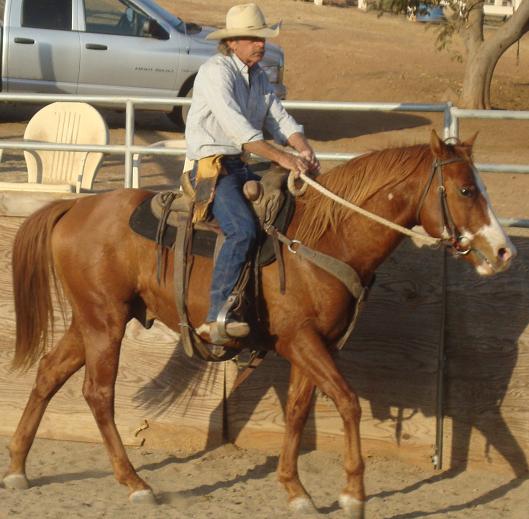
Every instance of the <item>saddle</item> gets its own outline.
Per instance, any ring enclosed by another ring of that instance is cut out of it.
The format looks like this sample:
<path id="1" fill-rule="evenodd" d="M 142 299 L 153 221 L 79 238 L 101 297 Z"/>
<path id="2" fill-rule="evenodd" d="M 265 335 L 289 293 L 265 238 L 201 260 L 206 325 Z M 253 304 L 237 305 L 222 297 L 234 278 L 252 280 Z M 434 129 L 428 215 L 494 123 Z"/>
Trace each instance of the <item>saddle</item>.
<path id="1" fill-rule="evenodd" d="M 193 201 L 188 178 L 184 172 L 181 182 L 182 186 L 179 191 L 167 191 L 156 194 L 144 200 L 136 209 L 130 217 L 129 225 L 134 232 L 169 249 L 173 247 L 177 236 L 178 222 L 188 217 L 192 209 Z M 268 224 L 273 224 L 280 232 L 285 232 L 292 218 L 295 208 L 294 198 L 286 188 L 286 174 L 281 170 L 274 168 L 266 171 L 260 179 L 261 193 L 257 199 L 252 201 L 252 207 L 262 228 Z M 214 219 L 203 222 L 199 222 L 193 225 L 192 246 L 191 251 L 192 255 L 212 258 L 220 247 L 223 237 L 222 231 Z M 277 248 L 273 245 L 273 237 L 261 232 L 261 239 L 258 244 L 255 261 L 261 267 L 273 262 L 276 257 Z M 158 229 L 162 219 L 165 224 L 162 229 Z"/>
<path id="2" fill-rule="evenodd" d="M 231 347 L 217 347 L 205 344 L 194 332 L 188 322 L 185 302 L 189 275 L 189 259 L 193 256 L 203 256 L 215 259 L 225 237 L 215 220 L 192 223 L 193 197 L 193 189 L 187 175 L 183 173 L 180 190 L 161 192 L 145 199 L 130 216 L 129 225 L 134 232 L 157 243 L 158 247 L 157 262 L 157 281 L 161 282 L 165 268 L 165 259 L 170 248 L 174 249 L 174 276 L 175 298 L 181 321 L 181 337 L 186 353 L 191 356 L 195 352 L 205 360 L 214 361 L 226 360 L 236 355 L 239 350 Z M 249 280 L 253 277 L 255 290 L 253 296 L 258 299 L 259 279 L 258 273 L 260 268 L 276 260 L 282 261 L 280 244 L 275 236 L 271 236 L 264 231 L 264 226 L 272 225 L 282 232 L 286 230 L 294 213 L 295 205 L 294 199 L 286 188 L 287 174 L 275 168 L 267 171 L 263 174 L 257 186 L 250 186 L 255 190 L 250 195 L 252 206 L 261 228 L 254 255 L 248 262 L 228 304 L 237 308 L 241 306 Z"/>

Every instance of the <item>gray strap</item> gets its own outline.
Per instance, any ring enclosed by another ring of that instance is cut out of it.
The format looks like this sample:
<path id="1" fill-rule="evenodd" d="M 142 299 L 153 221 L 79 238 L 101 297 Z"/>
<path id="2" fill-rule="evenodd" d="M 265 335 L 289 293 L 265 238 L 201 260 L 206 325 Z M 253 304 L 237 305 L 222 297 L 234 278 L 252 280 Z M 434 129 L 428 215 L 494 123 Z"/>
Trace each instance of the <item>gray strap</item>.
<path id="1" fill-rule="evenodd" d="M 229 397 L 231 396 L 242 383 L 247 380 L 250 376 L 259 366 L 263 361 L 268 351 L 253 351 L 251 355 L 250 359 L 247 365 L 243 371 L 239 373 L 235 381 L 232 386 Z"/>
<path id="2" fill-rule="evenodd" d="M 355 327 L 362 308 L 364 304 L 368 292 L 368 288 L 363 288 L 362 292 L 356 301 L 354 310 L 352 318 L 349 324 L 347 329 L 340 339 L 336 342 L 335 347 L 337 350 L 341 350 L 344 346 L 349 338 Z"/>
<path id="3" fill-rule="evenodd" d="M 277 230 L 274 226 L 269 225 L 264 228 L 267 233 L 278 238 L 283 243 L 287 245 L 288 249 L 291 253 L 298 254 L 323 270 L 337 278 L 348 290 L 352 294 L 354 298 L 358 300 L 361 296 L 364 290 L 361 280 L 356 271 L 346 263 L 333 257 L 307 247 L 297 240 L 291 240 Z"/>
<path id="4" fill-rule="evenodd" d="M 193 355 L 193 346 L 190 326 L 188 320 L 185 298 L 187 285 L 187 264 L 190 222 L 190 215 L 184 218 L 179 218 L 177 226 L 177 233 L 173 249 L 174 253 L 174 289 L 175 301 L 180 320 L 180 324 L 181 338 L 185 353 L 191 358 Z"/>
<path id="5" fill-rule="evenodd" d="M 355 299 L 359 299 L 364 289 L 360 279 L 356 271 L 347 264 L 337 259 L 323 253 L 313 250 L 301 244 L 297 247 L 296 252 L 323 270 L 331 274 L 344 284 Z"/>
<path id="6" fill-rule="evenodd" d="M 295 254 L 299 254 L 310 262 L 334 276 L 346 287 L 355 299 L 355 306 L 352 318 L 344 334 L 335 344 L 336 349 L 341 350 L 346 343 L 356 325 L 361 309 L 369 291 L 369 287 L 364 287 L 356 271 L 351 267 L 342 261 L 307 247 L 297 240 L 291 240 L 281 233 L 274 227 L 270 225 L 265 227 L 265 231 L 287 245 L 289 251 Z"/>

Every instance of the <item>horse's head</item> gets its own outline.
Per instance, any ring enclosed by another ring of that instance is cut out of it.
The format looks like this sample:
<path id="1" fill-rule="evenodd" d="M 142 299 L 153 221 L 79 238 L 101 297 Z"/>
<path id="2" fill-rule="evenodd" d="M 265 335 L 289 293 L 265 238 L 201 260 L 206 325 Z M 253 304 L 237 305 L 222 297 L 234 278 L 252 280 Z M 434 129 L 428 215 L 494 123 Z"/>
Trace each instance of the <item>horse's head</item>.
<path id="1" fill-rule="evenodd" d="M 500 225 L 492 209 L 486 190 L 472 161 L 472 147 L 475 136 L 468 141 L 452 145 L 445 144 L 433 130 L 430 144 L 433 160 L 429 179 L 422 196 L 418 211 L 418 218 L 421 224 L 430 235 L 442 238 L 456 256 L 461 256 L 473 265 L 480 275 L 491 275 L 507 269 L 516 254 L 516 249 Z"/>

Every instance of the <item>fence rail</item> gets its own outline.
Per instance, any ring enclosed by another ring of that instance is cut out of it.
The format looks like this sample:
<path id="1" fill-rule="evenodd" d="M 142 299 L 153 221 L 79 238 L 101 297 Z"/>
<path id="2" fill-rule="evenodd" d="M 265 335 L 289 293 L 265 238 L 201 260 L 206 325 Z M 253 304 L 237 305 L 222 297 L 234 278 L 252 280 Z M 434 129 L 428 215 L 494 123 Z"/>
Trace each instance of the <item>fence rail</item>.
<path id="1" fill-rule="evenodd" d="M 138 146 L 134 144 L 135 126 L 135 110 L 145 106 L 161 106 L 188 105 L 192 102 L 189 98 L 169 97 L 165 98 L 87 95 L 51 94 L 20 94 L 0 93 L 0 102 L 50 103 L 58 101 L 85 102 L 99 106 L 125 108 L 125 143 L 121 145 L 87 145 L 31 142 L 20 140 L 12 140 L 0 139 L 0 152 L 4 149 L 21 149 L 30 150 L 41 149 L 71 151 L 88 151 L 124 155 L 125 164 L 124 187 L 139 186 L 138 179 L 134 177 L 133 154 L 170 155 L 184 155 L 186 150 L 175 148 L 153 148 L 146 146 Z M 424 112 L 444 113 L 443 128 L 444 138 L 459 138 L 459 122 L 462 119 L 529 120 L 529 111 L 508 111 L 468 110 L 455 107 L 450 103 L 426 104 L 400 103 L 337 102 L 331 101 L 283 101 L 284 106 L 288 109 L 298 110 L 339 111 Z M 509 164 L 475 163 L 477 170 L 486 172 L 529 174 L 529 165 Z M 319 160 L 344 161 L 358 156 L 362 153 L 317 153 Z M 529 220 L 520 218 L 499 219 L 504 226 L 529 228 Z"/>

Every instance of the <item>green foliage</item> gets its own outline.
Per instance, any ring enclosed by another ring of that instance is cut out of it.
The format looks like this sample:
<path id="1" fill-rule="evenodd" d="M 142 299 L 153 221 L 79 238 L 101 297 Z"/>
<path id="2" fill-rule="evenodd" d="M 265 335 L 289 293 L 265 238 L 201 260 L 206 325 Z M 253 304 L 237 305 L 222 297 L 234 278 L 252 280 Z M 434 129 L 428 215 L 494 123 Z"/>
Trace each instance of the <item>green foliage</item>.
<path id="1" fill-rule="evenodd" d="M 458 52 L 452 49 L 452 44 L 454 36 L 458 35 L 464 31 L 470 10 L 476 8 L 482 8 L 483 4 L 483 0 L 471 0 L 463 4 L 460 0 L 427 0 L 423 1 L 415 0 L 374 0 L 373 8 L 378 11 L 379 17 L 385 13 L 404 14 L 411 18 L 418 14 L 424 14 L 425 6 L 437 6 L 442 5 L 445 18 L 438 23 L 425 25 L 427 30 L 434 30 L 436 34 L 435 48 L 439 51 L 446 51 L 450 53 L 453 59 L 459 62 L 463 62 L 463 56 Z"/>

